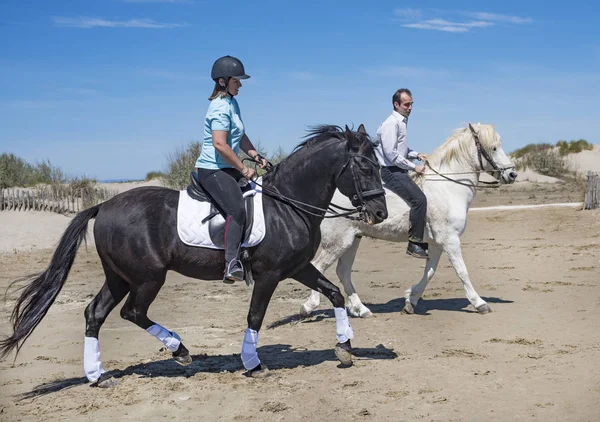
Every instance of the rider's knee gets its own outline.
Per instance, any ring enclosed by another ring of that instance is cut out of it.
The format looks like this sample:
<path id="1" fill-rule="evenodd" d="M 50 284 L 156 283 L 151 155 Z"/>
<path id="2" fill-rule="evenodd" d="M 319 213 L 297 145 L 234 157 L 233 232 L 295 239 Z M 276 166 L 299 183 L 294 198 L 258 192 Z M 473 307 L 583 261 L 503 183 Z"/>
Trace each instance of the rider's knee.
<path id="1" fill-rule="evenodd" d="M 426 196 L 422 193 L 421 194 L 414 197 L 412 202 L 414 206 L 427 206 L 427 200 Z"/>

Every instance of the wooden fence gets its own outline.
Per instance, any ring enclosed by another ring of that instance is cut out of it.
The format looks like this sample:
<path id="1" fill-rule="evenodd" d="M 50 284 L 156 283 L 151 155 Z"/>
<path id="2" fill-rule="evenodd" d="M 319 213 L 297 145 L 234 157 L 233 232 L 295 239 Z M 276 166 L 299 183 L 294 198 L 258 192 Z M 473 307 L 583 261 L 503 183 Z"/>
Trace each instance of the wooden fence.
<path id="1" fill-rule="evenodd" d="M 52 186 L 54 187 L 36 188 L 32 189 L 16 188 L 0 189 L 0 211 L 47 211 L 59 213 L 76 213 L 109 199 L 117 194 L 117 191 L 95 187 L 78 188 L 66 186 Z"/>
<path id="2" fill-rule="evenodd" d="M 600 208 L 600 174 L 589 171 L 587 175 L 587 188 L 586 192 L 584 208 L 585 210 Z"/>

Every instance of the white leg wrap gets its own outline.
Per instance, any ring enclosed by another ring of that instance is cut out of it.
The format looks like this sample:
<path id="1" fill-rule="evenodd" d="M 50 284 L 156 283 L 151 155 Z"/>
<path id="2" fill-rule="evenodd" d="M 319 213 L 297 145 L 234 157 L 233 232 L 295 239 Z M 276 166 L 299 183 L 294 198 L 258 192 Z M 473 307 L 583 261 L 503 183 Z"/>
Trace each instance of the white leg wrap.
<path id="1" fill-rule="evenodd" d="M 100 353 L 99 342 L 97 338 L 89 337 L 85 337 L 84 342 L 84 368 L 85 374 L 88 380 L 93 383 L 98 380 L 105 371 L 100 360 Z"/>
<path id="2" fill-rule="evenodd" d="M 155 337 L 163 343 L 169 351 L 173 352 L 177 351 L 181 343 L 181 339 L 175 332 L 171 332 L 166 329 L 159 324 L 155 324 L 146 329 L 148 333 Z"/>
<path id="3" fill-rule="evenodd" d="M 336 319 L 336 331 L 338 342 L 343 343 L 350 339 L 354 338 L 353 331 L 349 323 L 347 312 L 345 308 L 334 308 L 335 315 Z"/>
<path id="4" fill-rule="evenodd" d="M 244 336 L 241 354 L 241 358 L 244 366 L 248 371 L 256 367 L 260 364 L 260 361 L 257 354 L 256 349 L 258 341 L 258 332 L 249 328 L 247 328 Z"/>

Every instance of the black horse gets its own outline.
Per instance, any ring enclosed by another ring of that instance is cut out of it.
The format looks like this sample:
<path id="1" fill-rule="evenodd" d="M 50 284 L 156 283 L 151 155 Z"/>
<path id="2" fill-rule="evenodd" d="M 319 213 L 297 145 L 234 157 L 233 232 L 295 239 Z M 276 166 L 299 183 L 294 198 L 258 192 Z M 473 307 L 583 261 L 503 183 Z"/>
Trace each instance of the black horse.
<path id="1" fill-rule="evenodd" d="M 124 192 L 105 202 L 80 212 L 71 222 L 62 237 L 47 269 L 26 285 L 12 312 L 13 334 L 0 342 L 0 358 L 20 348 L 45 315 L 64 285 L 80 244 L 86 235 L 89 219 L 96 218 L 94 233 L 96 247 L 106 276 L 105 284 L 84 311 L 86 321 L 84 363 L 85 374 L 94 385 L 102 386 L 110 384 L 99 359 L 98 335 L 101 327 L 110 312 L 130 293 L 121 311 L 121 316 L 146 330 L 164 343 L 179 364 L 191 364 L 191 357 L 178 335 L 150 320 L 147 315 L 148 309 L 163 285 L 168 271 L 172 270 L 189 277 L 206 280 L 221 280 L 223 275 L 224 251 L 187 246 L 179 239 L 176 225 L 179 191 L 159 187 L 143 187 Z M 350 340 L 353 336 L 339 289 L 329 281 L 310 263 L 320 244 L 320 225 L 336 188 L 350 198 L 364 220 L 371 224 L 379 223 L 387 217 L 386 203 L 372 142 L 361 124 L 357 132 L 333 126 L 320 126 L 312 130 L 293 153 L 263 177 L 263 207 L 267 231 L 262 243 L 247 250 L 255 279 L 241 356 L 243 362 L 250 375 L 257 375 L 265 371 L 256 353 L 258 334 L 270 300 L 279 282 L 287 278 L 293 278 L 328 297 L 335 309 L 337 339 L 336 354 L 343 364 L 352 364 Z"/>

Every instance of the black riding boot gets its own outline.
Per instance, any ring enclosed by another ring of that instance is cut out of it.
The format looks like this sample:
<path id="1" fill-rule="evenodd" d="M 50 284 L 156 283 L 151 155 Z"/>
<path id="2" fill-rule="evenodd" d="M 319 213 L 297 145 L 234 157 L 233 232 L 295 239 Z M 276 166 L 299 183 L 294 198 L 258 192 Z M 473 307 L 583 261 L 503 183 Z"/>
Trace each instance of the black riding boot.
<path id="1" fill-rule="evenodd" d="M 408 246 L 406 253 L 411 256 L 418 258 L 427 259 L 428 257 L 428 244 L 423 242 L 419 239 L 415 238 L 409 238 Z"/>
<path id="2" fill-rule="evenodd" d="M 244 227 L 240 225 L 229 216 L 225 233 L 225 257 L 226 263 L 223 283 L 232 284 L 237 281 L 244 281 L 244 271 L 243 266 L 239 257 Z"/>

